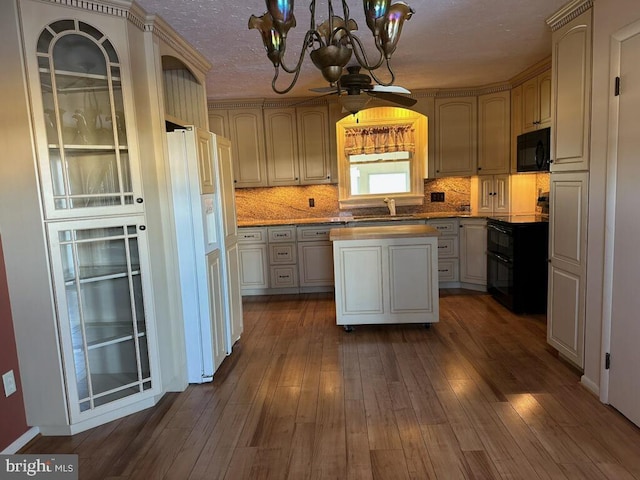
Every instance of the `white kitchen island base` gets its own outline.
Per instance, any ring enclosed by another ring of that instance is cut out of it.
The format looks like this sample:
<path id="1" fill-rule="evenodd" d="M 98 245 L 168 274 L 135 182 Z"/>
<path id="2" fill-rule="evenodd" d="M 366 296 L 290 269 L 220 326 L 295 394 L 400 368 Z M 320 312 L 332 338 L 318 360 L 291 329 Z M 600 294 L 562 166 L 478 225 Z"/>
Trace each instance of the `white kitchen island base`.
<path id="1" fill-rule="evenodd" d="M 439 321 L 439 302 L 437 244 L 438 231 L 427 225 L 391 226 L 331 229 L 330 238 L 333 242 L 335 286 L 336 322 L 349 330 L 351 325 L 414 323 L 430 324 Z"/>

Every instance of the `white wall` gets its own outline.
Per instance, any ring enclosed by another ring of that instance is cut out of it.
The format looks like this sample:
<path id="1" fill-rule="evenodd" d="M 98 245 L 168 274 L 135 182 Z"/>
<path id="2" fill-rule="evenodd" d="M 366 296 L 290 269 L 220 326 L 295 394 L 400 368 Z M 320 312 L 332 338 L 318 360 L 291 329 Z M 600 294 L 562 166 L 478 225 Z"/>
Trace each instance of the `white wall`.
<path id="1" fill-rule="evenodd" d="M 640 11 L 637 0 L 594 0 L 593 21 L 593 71 L 592 94 L 591 151 L 589 198 L 589 215 L 587 265 L 587 294 L 585 340 L 585 362 L 583 383 L 594 386 L 600 387 L 600 373 L 603 362 L 603 354 L 601 348 L 603 275 L 604 251 L 605 193 L 608 117 L 609 102 L 613 88 L 610 72 L 610 36 L 623 27 L 640 19 Z M 637 203 L 640 199 L 640 195 L 633 199 L 627 199 Z"/>

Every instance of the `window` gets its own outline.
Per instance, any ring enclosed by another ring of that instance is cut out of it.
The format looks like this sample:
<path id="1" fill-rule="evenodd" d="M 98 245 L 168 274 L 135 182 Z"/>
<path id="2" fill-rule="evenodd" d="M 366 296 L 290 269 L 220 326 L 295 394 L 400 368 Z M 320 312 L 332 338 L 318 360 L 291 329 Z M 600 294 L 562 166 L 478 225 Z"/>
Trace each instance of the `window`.
<path id="1" fill-rule="evenodd" d="M 384 198 L 391 197 L 395 199 L 397 205 L 421 205 L 424 199 L 423 174 L 427 154 L 426 117 L 415 112 L 400 108 L 382 107 L 362 111 L 355 115 L 351 115 L 337 123 L 339 170 L 339 192 L 340 208 L 367 207 L 376 207 L 385 206 Z"/>

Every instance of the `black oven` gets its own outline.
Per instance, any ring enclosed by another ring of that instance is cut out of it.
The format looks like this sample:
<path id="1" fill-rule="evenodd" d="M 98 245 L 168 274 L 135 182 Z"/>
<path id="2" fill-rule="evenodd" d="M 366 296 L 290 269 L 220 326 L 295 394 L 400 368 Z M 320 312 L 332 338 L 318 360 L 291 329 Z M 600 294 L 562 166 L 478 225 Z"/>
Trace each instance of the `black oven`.
<path id="1" fill-rule="evenodd" d="M 547 283 L 548 221 L 537 216 L 507 216 L 505 217 L 489 218 L 487 224 L 487 284 L 488 290 L 496 300 L 516 313 L 546 313 Z"/>

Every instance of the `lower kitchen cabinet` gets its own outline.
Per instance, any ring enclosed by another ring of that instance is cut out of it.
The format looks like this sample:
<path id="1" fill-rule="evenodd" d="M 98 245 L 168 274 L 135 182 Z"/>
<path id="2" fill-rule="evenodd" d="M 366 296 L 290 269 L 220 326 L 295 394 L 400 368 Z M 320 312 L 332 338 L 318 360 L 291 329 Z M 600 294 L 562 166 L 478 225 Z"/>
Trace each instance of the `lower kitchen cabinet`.
<path id="1" fill-rule="evenodd" d="M 487 283 L 486 256 L 487 242 L 486 223 L 486 219 L 460 219 L 460 282 L 466 288 L 476 288 L 485 291 Z"/>
<path id="2" fill-rule="evenodd" d="M 52 271 L 55 284 L 60 286 L 55 291 L 59 319 L 60 341 L 67 387 L 68 405 L 72 433 L 86 429 L 83 425 L 98 424 L 108 420 L 110 412 L 116 418 L 122 415 L 117 410 L 139 405 L 138 409 L 153 405 L 153 397 L 161 392 L 157 358 L 157 348 L 152 311 L 149 265 L 143 215 L 48 223 L 47 228 L 50 241 Z"/>
<path id="3" fill-rule="evenodd" d="M 433 236 L 424 237 L 359 239 L 332 235 L 334 257 L 336 314 L 337 324 L 346 326 L 362 324 L 406 323 L 430 323 L 439 321 L 439 306 L 437 265 L 437 238 Z"/>
<path id="4" fill-rule="evenodd" d="M 449 288 L 458 287 L 459 279 L 459 220 L 455 218 L 447 219 L 427 220 L 426 224 L 432 226 L 441 233 L 438 239 L 438 270 L 439 284 L 440 288 Z"/>
<path id="5" fill-rule="evenodd" d="M 297 231 L 298 249 L 299 284 L 302 292 L 315 291 L 328 291 L 333 290 L 334 281 L 333 260 L 333 248 L 329 238 L 329 231 L 339 226 L 313 226 L 311 227 L 298 227 Z"/>
<path id="6" fill-rule="evenodd" d="M 241 291 L 243 295 L 249 294 L 253 292 L 262 292 L 269 287 L 269 265 L 268 260 L 267 235 L 266 228 L 238 229 L 238 254 Z"/>

